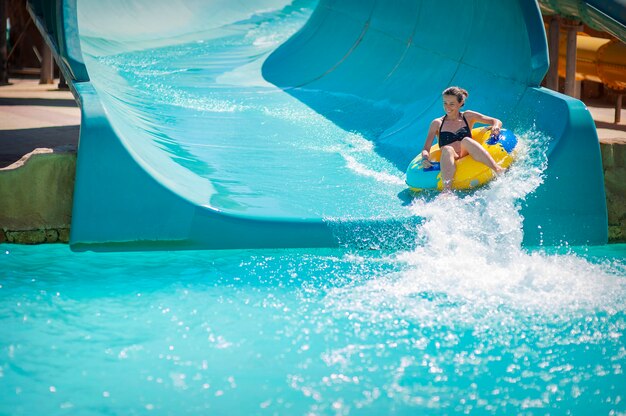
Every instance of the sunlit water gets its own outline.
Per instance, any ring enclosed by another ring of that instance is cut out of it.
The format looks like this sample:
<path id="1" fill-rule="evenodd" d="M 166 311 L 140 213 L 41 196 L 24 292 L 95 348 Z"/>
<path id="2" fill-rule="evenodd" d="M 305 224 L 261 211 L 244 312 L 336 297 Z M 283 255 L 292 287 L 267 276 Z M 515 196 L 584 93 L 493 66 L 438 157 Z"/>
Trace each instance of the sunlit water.
<path id="1" fill-rule="evenodd" d="M 137 53 L 133 62 L 114 56 L 98 60 L 128 76 L 125 82 L 142 84 L 137 99 L 153 104 L 151 94 L 162 97 L 151 117 L 163 110 L 199 127 L 207 114 L 247 111 L 252 107 L 271 122 L 293 122 L 297 129 L 308 130 L 311 123 L 321 123 L 321 133 L 309 145 L 311 152 L 335 152 L 365 189 L 377 191 L 360 196 L 353 187 L 340 201 L 355 197 L 375 200 L 364 205 L 369 214 L 388 200 L 420 221 L 409 229 L 414 241 L 410 249 L 367 250 L 362 247 L 390 247 L 398 229 L 335 230 L 343 246 L 339 249 L 207 251 L 135 253 L 72 253 L 65 245 L 0 246 L 0 415 L 272 414 L 287 415 L 312 414 L 626 414 L 626 246 L 522 248 L 523 220 L 519 212 L 524 199 L 542 184 L 548 138 L 531 131 L 517 131 L 521 144 L 516 162 L 505 175 L 478 191 L 445 196 L 423 194 L 407 204 L 397 204 L 397 191 L 403 189 L 402 174 L 386 163 L 363 137 L 343 131 L 317 115 L 297 112 L 293 107 L 259 109 L 254 102 L 221 102 L 202 92 L 176 89 L 176 78 L 192 76 L 187 72 L 168 71 L 168 82 L 161 82 L 163 74 L 149 71 L 148 54 Z M 220 162 L 200 146 L 169 140 L 182 130 L 175 118 L 162 120 L 155 130 L 140 130 L 196 175 L 232 180 L 239 174 L 212 164 Z M 168 50 L 207 51 L 210 45 L 194 44 Z M 282 40 L 262 36 L 255 39 L 258 47 Z M 324 214 L 343 213 L 329 198 Z M 263 192 L 284 192 L 268 181 Z M 301 194 L 294 195 L 293 205 L 307 206 Z M 306 186 L 306 178 L 296 178 L 293 186 Z M 178 114 L 175 107 L 192 109 Z M 211 76 L 209 70 L 193 76 Z"/>
<path id="2" fill-rule="evenodd" d="M 506 174 L 487 187 L 469 194 L 417 197 L 409 208 L 425 221 L 414 229 L 416 247 L 408 251 L 377 251 L 356 249 L 203 251 L 111 254 L 72 253 L 63 244 L 33 247 L 2 245 L 0 264 L 0 415 L 204 414 L 623 414 L 626 410 L 626 335 L 626 246 L 523 248 L 519 203 L 541 183 L 545 148 L 539 135 L 528 133 L 523 138 L 518 161 Z"/>
<path id="3" fill-rule="evenodd" d="M 200 205 L 209 205 L 215 209 L 260 216 L 310 218 L 341 218 L 406 217 L 406 211 L 396 195 L 405 188 L 401 170 L 375 151 L 375 144 L 365 138 L 376 134 L 369 131 L 346 131 L 282 89 L 266 81 L 262 75 L 262 66 L 269 55 L 307 22 L 316 3 L 312 0 L 299 0 L 281 10 L 260 14 L 209 31 L 205 40 L 153 49 L 107 54 L 111 45 L 100 39 L 82 39 L 86 66 L 112 125 L 135 157 L 149 165 L 151 174 L 164 183 L 169 183 L 168 172 L 184 169 L 188 178 L 180 182 L 194 184 L 178 190 L 183 196 Z M 329 101 L 329 96 L 349 108 L 376 108 L 375 115 L 401 111 L 388 103 L 375 103 L 344 94 L 299 90 L 301 94 Z M 356 111 L 354 117 L 364 117 Z"/>

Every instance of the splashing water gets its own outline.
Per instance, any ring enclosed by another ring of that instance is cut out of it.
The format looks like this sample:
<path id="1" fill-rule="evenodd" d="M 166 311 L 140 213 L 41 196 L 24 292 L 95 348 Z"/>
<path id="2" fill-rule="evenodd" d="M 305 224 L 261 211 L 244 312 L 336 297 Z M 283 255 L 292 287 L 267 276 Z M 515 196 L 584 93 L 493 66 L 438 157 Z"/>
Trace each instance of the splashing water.
<path id="1" fill-rule="evenodd" d="M 516 163 L 505 174 L 484 188 L 465 194 L 442 194 L 432 199 L 427 196 L 416 198 L 411 207 L 415 215 L 425 220 L 417 227 L 417 243 L 415 249 L 395 254 L 392 260 L 405 264 L 406 269 L 391 276 L 366 282 L 356 297 L 363 296 L 363 292 L 386 293 L 393 297 L 412 299 L 417 294 L 430 293 L 445 297 L 446 301 L 470 306 L 481 314 L 504 306 L 520 310 L 532 310 L 537 313 L 550 315 L 576 311 L 580 309 L 615 308 L 624 297 L 625 282 L 619 276 L 622 272 L 618 264 L 613 268 L 591 263 L 571 252 L 551 255 L 541 250 L 528 251 L 522 247 L 523 233 L 521 210 L 522 200 L 542 183 L 542 175 L 547 165 L 546 138 L 537 133 L 530 132 L 521 137 Z M 346 299 L 345 304 L 351 304 L 354 288 L 338 290 L 337 297 Z M 368 303 L 371 299 L 365 297 L 372 313 L 377 310 L 378 302 Z"/>
<path id="2" fill-rule="evenodd" d="M 146 253 L 74 254 L 63 246 L 11 247 L 2 251 L 0 263 L 0 414 L 140 414 L 151 411 L 166 414 L 395 414 L 469 413 L 490 414 L 561 413 L 604 414 L 626 412 L 624 397 L 626 350 L 626 261 L 601 248 L 595 261 L 593 246 L 576 255 L 575 249 L 523 249 L 519 202 L 541 183 L 546 147 L 540 135 L 523 136 L 521 154 L 511 169 L 487 187 L 464 195 L 416 199 L 411 208 L 424 221 L 412 229 L 417 241 L 414 249 L 378 251 L 348 249 Z"/>
<path id="3" fill-rule="evenodd" d="M 471 193 L 418 197 L 412 205 L 413 212 L 425 220 L 417 229 L 418 244 L 415 249 L 390 255 L 386 260 L 401 269 L 367 278 L 357 277 L 349 284 L 330 289 L 323 301 L 326 311 L 332 311 L 337 320 L 349 321 L 356 338 L 354 342 L 327 353 L 326 360 L 350 375 L 376 362 L 389 371 L 384 388 L 371 391 L 367 396 L 373 402 L 382 394 L 408 406 L 458 412 L 506 413 L 544 409 L 601 409 L 601 405 L 588 395 L 606 395 L 606 403 L 620 404 L 625 392 L 614 383 L 622 383 L 626 351 L 625 344 L 626 264 L 621 260 L 595 264 L 576 254 L 572 248 L 563 247 L 560 254 L 549 254 L 546 250 L 522 248 L 521 201 L 542 183 L 542 174 L 547 164 L 545 136 L 531 132 L 522 136 L 516 162 L 507 173 L 486 187 Z M 565 399 L 569 406 L 558 405 Z"/>

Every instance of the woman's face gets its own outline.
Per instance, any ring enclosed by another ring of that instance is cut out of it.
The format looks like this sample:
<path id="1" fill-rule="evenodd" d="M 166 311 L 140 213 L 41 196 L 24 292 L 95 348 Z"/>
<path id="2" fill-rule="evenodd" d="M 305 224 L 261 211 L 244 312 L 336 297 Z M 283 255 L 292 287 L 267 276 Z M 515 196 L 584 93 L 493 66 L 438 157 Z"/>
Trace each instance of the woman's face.
<path id="1" fill-rule="evenodd" d="M 452 95 L 443 95 L 443 103 L 444 111 L 448 114 L 453 113 L 459 111 L 463 103 L 459 103 L 456 96 Z"/>

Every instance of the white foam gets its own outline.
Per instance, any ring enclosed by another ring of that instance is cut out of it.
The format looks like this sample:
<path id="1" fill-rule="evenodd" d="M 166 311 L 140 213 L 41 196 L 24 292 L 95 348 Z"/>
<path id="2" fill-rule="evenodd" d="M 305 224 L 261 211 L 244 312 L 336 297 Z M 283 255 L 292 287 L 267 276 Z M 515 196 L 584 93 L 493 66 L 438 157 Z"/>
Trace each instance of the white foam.
<path id="1" fill-rule="evenodd" d="M 347 154 L 342 154 L 342 155 L 346 161 L 346 165 L 349 169 L 353 171 L 359 175 L 372 178 L 378 182 L 391 184 L 398 185 L 403 185 L 404 181 L 399 177 L 388 173 L 382 172 L 368 168 L 365 164 L 358 162 L 354 156 Z"/>
<path id="2" fill-rule="evenodd" d="M 594 264 L 575 254 L 552 255 L 540 250 L 530 252 L 522 247 L 523 232 L 520 211 L 521 201 L 541 184 L 547 160 L 545 153 L 546 138 L 530 133 L 522 136 L 518 159 L 508 172 L 486 187 L 468 195 L 441 195 L 433 199 L 417 198 L 410 209 L 425 221 L 416 229 L 418 242 L 415 250 L 394 255 L 394 261 L 406 265 L 403 270 L 356 283 L 354 287 L 344 287 L 331 290 L 326 300 L 336 308 L 365 312 L 367 319 L 408 318 L 426 324 L 450 324 L 487 325 L 512 323 L 529 314 L 536 318 L 543 316 L 551 321 L 578 312 L 600 310 L 610 313 L 622 309 L 626 294 L 626 281 L 618 270 L 606 264 Z"/>

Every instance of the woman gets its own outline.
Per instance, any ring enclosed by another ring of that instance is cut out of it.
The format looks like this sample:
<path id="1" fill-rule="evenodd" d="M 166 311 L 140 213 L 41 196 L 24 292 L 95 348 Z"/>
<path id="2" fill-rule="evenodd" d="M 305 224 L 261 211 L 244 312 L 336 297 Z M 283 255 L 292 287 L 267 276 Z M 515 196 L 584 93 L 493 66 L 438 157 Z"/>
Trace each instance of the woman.
<path id="1" fill-rule="evenodd" d="M 434 138 L 438 136 L 438 143 L 441 150 L 441 156 L 440 165 L 444 191 L 450 191 L 456 168 L 455 161 L 469 154 L 477 161 L 486 165 L 498 174 L 504 170 L 498 165 L 490 154 L 477 142 L 471 136 L 471 128 L 477 122 L 491 125 L 492 134 L 498 135 L 503 123 L 499 120 L 470 110 L 463 112 L 459 111 L 463 107 L 469 93 L 460 87 L 450 87 L 442 92 L 444 110 L 446 114 L 442 117 L 434 119 L 431 123 L 425 143 L 422 151 L 423 167 L 427 168 L 431 166 L 430 158 L 430 151 Z"/>

